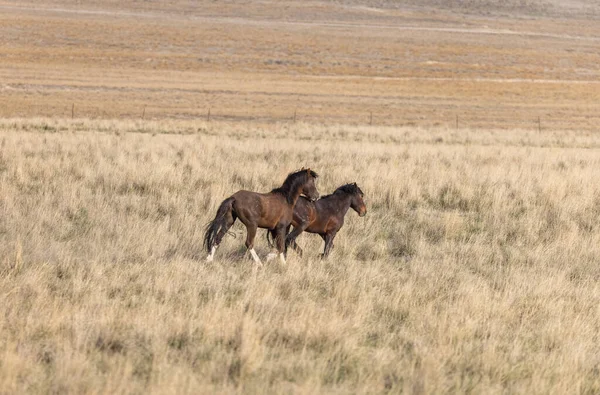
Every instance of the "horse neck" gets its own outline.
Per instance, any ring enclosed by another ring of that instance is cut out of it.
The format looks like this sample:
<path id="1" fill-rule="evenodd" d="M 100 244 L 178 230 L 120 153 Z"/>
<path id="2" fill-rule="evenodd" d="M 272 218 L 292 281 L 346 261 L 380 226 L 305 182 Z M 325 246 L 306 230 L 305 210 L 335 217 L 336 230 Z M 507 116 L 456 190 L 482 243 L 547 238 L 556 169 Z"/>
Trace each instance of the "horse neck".
<path id="1" fill-rule="evenodd" d="M 344 193 L 335 193 L 327 199 L 331 199 L 333 204 L 337 206 L 341 210 L 335 212 L 340 212 L 342 219 L 346 214 L 351 205 L 352 197 L 351 195 Z"/>
<path id="2" fill-rule="evenodd" d="M 294 206 L 295 206 L 302 192 L 303 186 L 303 184 L 299 183 L 298 182 L 298 186 L 294 186 L 288 193 L 288 196 L 286 197 L 293 207 Z"/>
<path id="3" fill-rule="evenodd" d="M 272 191 L 280 194 L 285 198 L 287 203 L 293 206 L 295 205 L 302 192 L 303 187 L 304 183 L 299 180 L 295 180 L 290 182 L 286 181 L 281 187 L 276 189 Z"/>

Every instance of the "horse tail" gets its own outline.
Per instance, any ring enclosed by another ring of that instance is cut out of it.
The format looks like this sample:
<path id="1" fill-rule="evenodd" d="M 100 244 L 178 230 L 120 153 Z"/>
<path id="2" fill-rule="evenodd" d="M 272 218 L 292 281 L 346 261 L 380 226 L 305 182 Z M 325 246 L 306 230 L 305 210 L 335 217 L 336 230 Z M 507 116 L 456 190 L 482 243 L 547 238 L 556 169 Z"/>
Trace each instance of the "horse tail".
<path id="1" fill-rule="evenodd" d="M 227 226 L 227 216 L 232 214 L 233 209 L 234 197 L 229 197 L 222 202 L 217 211 L 217 213 L 213 221 L 212 221 L 207 225 L 204 237 L 204 245 L 206 249 L 210 254 L 212 248 L 216 243 L 217 234 L 218 235 L 222 228 Z"/>

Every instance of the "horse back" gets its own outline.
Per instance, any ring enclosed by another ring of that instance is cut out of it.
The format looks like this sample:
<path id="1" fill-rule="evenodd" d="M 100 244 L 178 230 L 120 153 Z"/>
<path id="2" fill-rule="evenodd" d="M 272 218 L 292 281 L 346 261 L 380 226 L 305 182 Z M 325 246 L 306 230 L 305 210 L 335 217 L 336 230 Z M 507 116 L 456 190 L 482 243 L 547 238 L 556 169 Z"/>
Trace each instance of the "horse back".
<path id="1" fill-rule="evenodd" d="M 313 222 L 316 218 L 317 213 L 316 212 L 315 204 L 305 197 L 301 196 L 297 201 L 294 210 L 293 222 L 292 224 L 296 227 L 300 223 L 304 223 L 308 222 L 309 224 Z"/>

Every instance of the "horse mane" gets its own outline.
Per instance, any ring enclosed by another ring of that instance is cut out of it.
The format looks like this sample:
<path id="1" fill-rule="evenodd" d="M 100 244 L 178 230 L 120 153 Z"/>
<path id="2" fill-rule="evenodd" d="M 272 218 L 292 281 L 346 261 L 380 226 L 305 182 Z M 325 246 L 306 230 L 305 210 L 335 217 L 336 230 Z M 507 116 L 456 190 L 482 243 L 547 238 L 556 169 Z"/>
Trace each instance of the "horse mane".
<path id="1" fill-rule="evenodd" d="M 321 197 L 321 199 L 327 198 L 337 194 L 343 194 L 352 195 L 360 193 L 361 194 L 363 193 L 356 183 L 348 183 L 337 188 L 332 194 L 326 195 Z"/>
<path id="2" fill-rule="evenodd" d="M 314 170 L 303 169 L 289 174 L 281 187 L 273 189 L 270 193 L 277 193 L 283 195 L 286 199 L 289 204 L 294 204 L 294 192 L 297 190 L 298 186 L 303 184 L 306 182 L 309 175 L 314 178 L 318 178 L 318 175 Z"/>

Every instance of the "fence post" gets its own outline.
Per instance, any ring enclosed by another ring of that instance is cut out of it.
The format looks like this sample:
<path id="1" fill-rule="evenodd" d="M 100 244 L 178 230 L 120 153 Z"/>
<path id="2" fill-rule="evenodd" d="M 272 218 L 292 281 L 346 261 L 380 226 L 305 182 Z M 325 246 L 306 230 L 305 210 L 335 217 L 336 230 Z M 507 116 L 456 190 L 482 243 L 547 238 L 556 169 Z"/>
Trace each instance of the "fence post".
<path id="1" fill-rule="evenodd" d="M 211 112 L 211 111 L 210 107 L 209 107 L 207 115 L 207 122 L 210 122 Z"/>
<path id="2" fill-rule="evenodd" d="M 293 122 L 296 123 L 297 111 L 297 109 L 294 110 Z"/>

